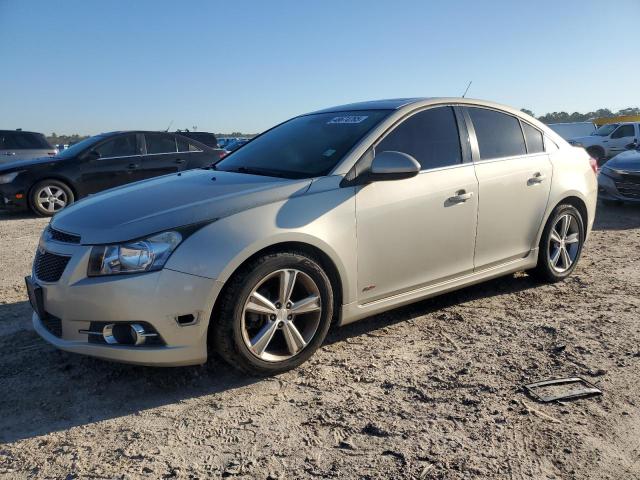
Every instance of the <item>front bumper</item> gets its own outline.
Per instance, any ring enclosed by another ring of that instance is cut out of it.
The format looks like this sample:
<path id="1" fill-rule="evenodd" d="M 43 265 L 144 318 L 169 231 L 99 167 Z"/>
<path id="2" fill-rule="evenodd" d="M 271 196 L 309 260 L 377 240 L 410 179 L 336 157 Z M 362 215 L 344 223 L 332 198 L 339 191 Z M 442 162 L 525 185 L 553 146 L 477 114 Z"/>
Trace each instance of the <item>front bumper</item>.
<path id="1" fill-rule="evenodd" d="M 34 312 L 32 319 L 36 332 L 51 344 L 63 350 L 126 363 L 161 366 L 179 366 L 206 363 L 207 355 L 207 328 L 215 299 L 221 288 L 220 282 L 213 280 L 166 269 L 141 274 L 98 277 L 86 277 L 87 264 L 91 247 L 65 244 L 52 241 L 40 245 L 48 252 L 71 257 L 57 282 L 42 282 L 34 273 L 34 277 L 41 289 L 46 319 L 42 319 Z M 86 332 L 92 328 L 92 323 L 129 323 L 139 322 L 152 326 L 161 340 L 160 344 L 134 346 L 130 345 L 113 345 L 92 342 Z M 193 315 L 196 320 L 188 325 L 180 325 L 176 318 L 182 315 Z M 53 330 L 47 326 L 50 317 L 57 320 L 60 328 Z"/>
<path id="2" fill-rule="evenodd" d="M 0 185 L 0 210 L 17 211 L 23 211 L 28 210 L 27 188 L 26 189 L 19 185 L 15 185 L 10 183 L 11 184 L 4 184 Z"/>
<path id="3" fill-rule="evenodd" d="M 640 202 L 640 182 L 638 185 L 634 185 L 620 179 L 615 179 L 601 172 L 598 176 L 598 198 L 606 200 L 632 202 Z"/>

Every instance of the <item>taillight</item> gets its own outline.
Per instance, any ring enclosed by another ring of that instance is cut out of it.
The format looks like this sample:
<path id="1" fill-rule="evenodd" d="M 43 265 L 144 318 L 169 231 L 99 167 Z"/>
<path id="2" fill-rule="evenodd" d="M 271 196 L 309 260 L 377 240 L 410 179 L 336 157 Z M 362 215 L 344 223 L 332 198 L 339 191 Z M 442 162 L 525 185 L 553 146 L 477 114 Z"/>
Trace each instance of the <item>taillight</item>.
<path id="1" fill-rule="evenodd" d="M 220 159 L 224 158 L 227 154 L 228 152 L 223 150 L 219 152 L 219 157 Z"/>
<path id="2" fill-rule="evenodd" d="M 590 156 L 589 163 L 590 161 L 590 165 L 595 174 L 597 174 L 599 169 L 597 160 L 591 157 Z"/>

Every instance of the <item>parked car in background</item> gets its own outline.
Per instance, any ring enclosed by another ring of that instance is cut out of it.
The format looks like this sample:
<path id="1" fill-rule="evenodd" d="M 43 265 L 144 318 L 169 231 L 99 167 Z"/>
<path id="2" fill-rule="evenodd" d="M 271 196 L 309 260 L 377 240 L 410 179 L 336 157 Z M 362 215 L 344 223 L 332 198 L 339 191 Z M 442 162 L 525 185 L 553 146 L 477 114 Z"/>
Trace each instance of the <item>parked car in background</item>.
<path id="1" fill-rule="evenodd" d="M 0 164 L 16 161 L 40 157 L 54 156 L 57 151 L 46 139 L 42 133 L 24 131 L 20 130 L 0 130 Z"/>
<path id="2" fill-rule="evenodd" d="M 56 347 L 73 352 L 130 363 L 172 366 L 203 363 L 214 348 L 229 364 L 251 374 L 274 374 L 299 366 L 321 346 L 332 323 L 347 324 L 373 314 L 516 271 L 527 270 L 541 281 L 558 282 L 572 274 L 595 218 L 597 185 L 594 162 L 582 148 L 573 148 L 552 130 L 521 111 L 484 101 L 456 98 L 378 100 L 335 107 L 293 118 L 263 133 L 216 165 L 213 171 L 196 170 L 130 185 L 84 200 L 55 216 L 42 237 L 27 284 L 34 310 L 33 322 L 36 332 Z"/>
<path id="3" fill-rule="evenodd" d="M 630 144 L 637 142 L 640 137 L 640 122 L 625 122 L 623 123 L 614 123 L 606 124 L 597 129 L 593 134 L 586 136 L 574 138 L 568 142 L 572 145 L 585 148 L 592 158 L 596 159 L 601 166 L 607 159 L 625 151 Z"/>
<path id="4" fill-rule="evenodd" d="M 599 172 L 598 178 L 599 190 L 599 197 L 606 202 L 640 202 L 640 152 L 638 142 L 629 145 L 628 151 L 618 154 L 603 165 Z"/>
<path id="5" fill-rule="evenodd" d="M 250 141 L 250 139 L 243 138 L 241 139 L 237 139 L 231 142 L 224 147 L 224 151 L 225 150 L 229 153 L 233 152 Z"/>
<path id="6" fill-rule="evenodd" d="M 101 134 L 83 140 L 52 157 L 18 161 L 0 165 L 0 208 L 15 210 L 25 210 L 29 208 L 39 215 L 50 216 L 60 211 L 76 200 L 110 188 L 166 174 L 202 167 L 210 167 L 219 161 L 221 151 L 210 148 L 195 140 L 171 133 L 142 131 L 121 131 Z"/>
<path id="7" fill-rule="evenodd" d="M 588 136 L 593 134 L 597 127 L 593 122 L 568 122 L 566 123 L 562 123 L 548 124 L 549 129 L 550 128 L 560 135 L 564 140 L 570 140 L 574 138 Z"/>
<path id="8" fill-rule="evenodd" d="M 238 139 L 234 137 L 225 137 L 223 138 L 218 138 L 218 144 L 219 148 L 223 148 L 232 142 L 236 141 Z"/>

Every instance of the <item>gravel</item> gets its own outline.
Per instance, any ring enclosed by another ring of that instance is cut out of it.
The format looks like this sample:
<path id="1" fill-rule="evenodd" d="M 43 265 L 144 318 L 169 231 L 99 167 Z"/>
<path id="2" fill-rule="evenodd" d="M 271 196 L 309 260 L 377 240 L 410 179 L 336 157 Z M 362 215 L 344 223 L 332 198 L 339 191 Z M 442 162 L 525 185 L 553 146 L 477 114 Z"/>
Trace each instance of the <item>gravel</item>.
<path id="1" fill-rule="evenodd" d="M 33 332 L 23 282 L 46 220 L 8 214 L 0 219 L 0 476 L 11 478 L 189 478 L 224 477 L 277 479 L 335 477 L 345 478 L 494 479 L 640 479 L 640 398 L 638 391 L 640 360 L 640 208 L 631 206 L 599 207 L 594 230 L 575 274 L 562 284 L 538 285 L 522 272 L 380 315 L 331 332 L 323 348 L 302 368 L 270 379 L 244 377 L 213 358 L 206 366 L 163 369 L 119 365 L 56 351 Z M 605 395 L 561 404 L 540 404 L 524 395 L 520 386 L 531 381 L 579 374 L 600 387 Z"/>

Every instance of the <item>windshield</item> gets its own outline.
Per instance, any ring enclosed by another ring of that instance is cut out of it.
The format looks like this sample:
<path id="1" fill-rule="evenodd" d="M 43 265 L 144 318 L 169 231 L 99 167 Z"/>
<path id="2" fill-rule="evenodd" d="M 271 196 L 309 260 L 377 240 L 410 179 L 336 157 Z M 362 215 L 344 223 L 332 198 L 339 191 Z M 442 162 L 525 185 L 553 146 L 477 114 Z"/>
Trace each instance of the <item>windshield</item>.
<path id="1" fill-rule="evenodd" d="M 105 138 L 105 135 L 97 135 L 83 140 L 73 145 L 57 154 L 55 158 L 70 158 L 76 155 L 92 145 Z"/>
<path id="2" fill-rule="evenodd" d="M 327 175 L 362 137 L 390 113 L 389 109 L 323 113 L 306 115 L 294 118 L 276 127 L 257 137 L 228 156 L 216 165 L 216 170 L 237 172 L 289 178 L 309 178 Z"/>
<path id="3" fill-rule="evenodd" d="M 616 124 L 607 124 L 602 126 L 595 131 L 592 135 L 604 136 L 608 136 L 609 135 L 617 128 L 619 124 L 615 123 Z"/>

